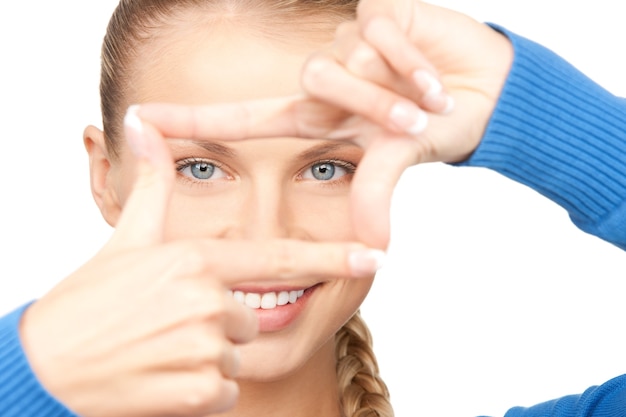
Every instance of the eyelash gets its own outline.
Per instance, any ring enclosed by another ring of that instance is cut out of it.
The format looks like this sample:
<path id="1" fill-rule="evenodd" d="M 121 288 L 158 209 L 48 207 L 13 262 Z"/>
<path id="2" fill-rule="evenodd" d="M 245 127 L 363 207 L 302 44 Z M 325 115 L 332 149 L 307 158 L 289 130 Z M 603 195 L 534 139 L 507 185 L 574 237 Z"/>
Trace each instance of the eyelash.
<path id="1" fill-rule="evenodd" d="M 186 181 L 196 184 L 205 184 L 211 181 L 211 178 L 205 180 L 195 179 L 191 177 L 181 174 L 183 170 L 192 166 L 196 164 L 208 164 L 212 165 L 217 169 L 224 171 L 224 165 L 220 162 L 208 159 L 192 157 L 193 158 L 186 158 L 175 162 L 176 168 L 177 173 Z M 226 176 L 229 175 L 225 172 Z"/>
<path id="2" fill-rule="evenodd" d="M 336 166 L 345 170 L 346 174 L 336 179 L 331 179 L 326 181 L 320 180 L 315 181 L 329 186 L 343 182 L 347 176 L 355 173 L 358 166 L 345 160 L 333 159 L 323 159 L 311 163 L 301 170 L 297 177 L 301 180 L 307 180 L 302 178 L 303 174 L 308 170 L 317 165 L 328 164 Z M 211 179 L 203 180 L 193 178 L 182 174 L 183 170 L 194 165 L 203 163 L 212 165 L 216 168 L 223 171 L 223 164 L 217 161 L 201 158 L 191 157 L 193 158 L 186 158 L 175 162 L 176 170 L 184 180 L 197 184 L 204 184 L 211 181 Z"/>
<path id="3" fill-rule="evenodd" d="M 299 179 L 304 180 L 302 177 L 305 171 L 309 170 L 316 165 L 329 164 L 334 165 L 345 170 L 346 174 L 337 179 L 333 179 L 325 181 L 321 180 L 315 181 L 330 186 L 335 185 L 344 182 L 348 178 L 344 178 L 355 173 L 358 166 L 350 162 L 344 160 L 332 159 L 327 159 L 323 160 L 319 160 L 309 164 L 299 172 L 298 177 Z"/>

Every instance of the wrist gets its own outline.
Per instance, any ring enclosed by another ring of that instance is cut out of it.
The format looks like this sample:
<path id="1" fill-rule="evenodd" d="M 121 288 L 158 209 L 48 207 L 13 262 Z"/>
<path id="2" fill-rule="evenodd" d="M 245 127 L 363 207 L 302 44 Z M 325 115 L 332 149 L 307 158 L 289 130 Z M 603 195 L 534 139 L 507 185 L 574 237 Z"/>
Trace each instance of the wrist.
<path id="1" fill-rule="evenodd" d="M 13 416 L 12 412 L 18 411 L 15 416 L 41 415 L 41 410 L 46 410 L 46 415 L 54 415 L 60 417 L 75 417 L 75 415 L 53 396 L 41 383 L 34 372 L 24 350 L 20 332 L 21 323 L 24 313 L 31 307 L 30 303 L 15 310 L 4 317 L 0 318 L 0 365 L 4 370 L 0 373 L 0 415 Z"/>

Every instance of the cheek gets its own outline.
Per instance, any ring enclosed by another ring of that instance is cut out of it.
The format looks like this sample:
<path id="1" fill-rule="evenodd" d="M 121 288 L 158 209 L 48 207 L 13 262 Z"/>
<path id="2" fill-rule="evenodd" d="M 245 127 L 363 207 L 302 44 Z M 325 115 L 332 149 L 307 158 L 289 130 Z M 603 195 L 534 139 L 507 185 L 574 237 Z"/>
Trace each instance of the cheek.
<path id="1" fill-rule="evenodd" d="M 211 237 L 216 238 L 222 237 L 233 223 L 233 215 L 242 204 L 237 194 L 226 192 L 212 194 L 192 195 L 188 193 L 174 192 L 170 204 L 167 220 L 165 236 L 167 240 L 183 238 Z"/>
<path id="2" fill-rule="evenodd" d="M 331 195 L 317 195 L 313 193 L 302 192 L 294 196 L 291 206 L 293 210 L 291 212 L 295 224 L 307 234 L 312 240 L 325 241 L 334 241 L 353 240 L 355 236 L 352 226 L 352 222 L 350 216 L 350 208 L 348 192 Z"/>
<path id="3" fill-rule="evenodd" d="M 349 211 L 349 194 L 348 189 L 335 190 L 322 192 L 298 186 L 294 187 L 287 186 L 264 188 L 262 192 L 256 192 L 254 188 L 240 185 L 226 184 L 209 192 L 204 188 L 195 193 L 184 186 L 178 188 L 174 193 L 171 200 L 166 228 L 166 239 L 204 237 L 221 238 L 238 237 L 245 238 L 256 230 L 265 230 L 265 237 L 287 237 L 321 241 L 338 241 L 353 240 L 355 236 L 352 229 Z"/>
<path id="4" fill-rule="evenodd" d="M 136 172 L 136 161 L 132 158 L 126 156 L 126 151 L 120 156 L 120 160 L 112 163 L 109 174 L 113 183 L 114 189 L 122 205 L 124 205 L 131 193 L 133 188 L 137 173 Z"/>
<path id="5" fill-rule="evenodd" d="M 340 280 L 326 284 L 325 293 L 317 299 L 315 305 L 311 305 L 309 321 L 312 329 L 311 334 L 316 335 L 322 339 L 322 341 L 333 336 L 358 310 L 369 291 L 373 282 L 373 278 L 369 279 L 349 280 Z"/>
<path id="6" fill-rule="evenodd" d="M 343 313 L 344 321 L 347 321 L 359 308 L 369 292 L 373 283 L 374 277 L 355 280 L 347 280 L 337 281 L 340 286 L 342 295 L 341 298 L 337 298 L 343 300 L 342 307 L 344 309 Z"/>

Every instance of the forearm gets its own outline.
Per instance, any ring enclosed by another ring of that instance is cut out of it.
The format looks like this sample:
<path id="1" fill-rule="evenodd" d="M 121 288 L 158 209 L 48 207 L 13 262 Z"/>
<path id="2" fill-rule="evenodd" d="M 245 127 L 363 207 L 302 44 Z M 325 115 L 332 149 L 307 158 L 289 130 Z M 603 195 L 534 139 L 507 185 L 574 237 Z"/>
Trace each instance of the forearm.
<path id="1" fill-rule="evenodd" d="M 41 416 L 52 417 L 75 417 L 75 415 L 67 409 L 54 398 L 48 394 L 41 385 L 32 371 L 24 354 L 19 337 L 18 326 L 21 317 L 26 305 L 0 318 L 0 414 L 4 417 L 37 417 Z"/>
<path id="2" fill-rule="evenodd" d="M 555 54 L 537 44 L 513 34 L 503 31 L 512 41 L 515 51 L 514 63 L 496 108 L 481 143 L 470 159 L 461 164 L 490 168 L 514 180 L 529 186 L 566 209 L 574 223 L 581 229 L 626 250 L 626 101 L 609 93 Z"/>
<path id="3" fill-rule="evenodd" d="M 582 395 L 573 395 L 550 401 L 530 407 L 517 407 L 513 408 L 506 413 L 505 417 L 599 417 L 622 416 L 626 415 L 626 375 L 622 375 L 611 380 L 599 386 L 589 388 Z"/>

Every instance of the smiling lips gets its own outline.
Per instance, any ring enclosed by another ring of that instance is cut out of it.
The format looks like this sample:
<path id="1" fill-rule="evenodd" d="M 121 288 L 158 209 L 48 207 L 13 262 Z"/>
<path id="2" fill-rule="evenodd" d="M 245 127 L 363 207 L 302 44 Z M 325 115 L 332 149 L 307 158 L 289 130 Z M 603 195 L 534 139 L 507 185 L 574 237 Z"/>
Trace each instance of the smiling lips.
<path id="1" fill-rule="evenodd" d="M 234 299 L 251 308 L 256 309 L 262 308 L 266 310 L 289 304 L 294 304 L 303 295 L 305 290 L 297 290 L 274 292 L 259 293 L 238 291 L 232 291 L 232 295 Z"/>
<path id="2" fill-rule="evenodd" d="M 272 291 L 264 292 L 250 292 L 238 290 L 230 291 L 234 299 L 255 310 L 259 319 L 259 330 L 262 332 L 269 332 L 281 330 L 286 327 L 296 319 L 304 309 L 307 301 L 318 285 L 304 289 Z"/>

